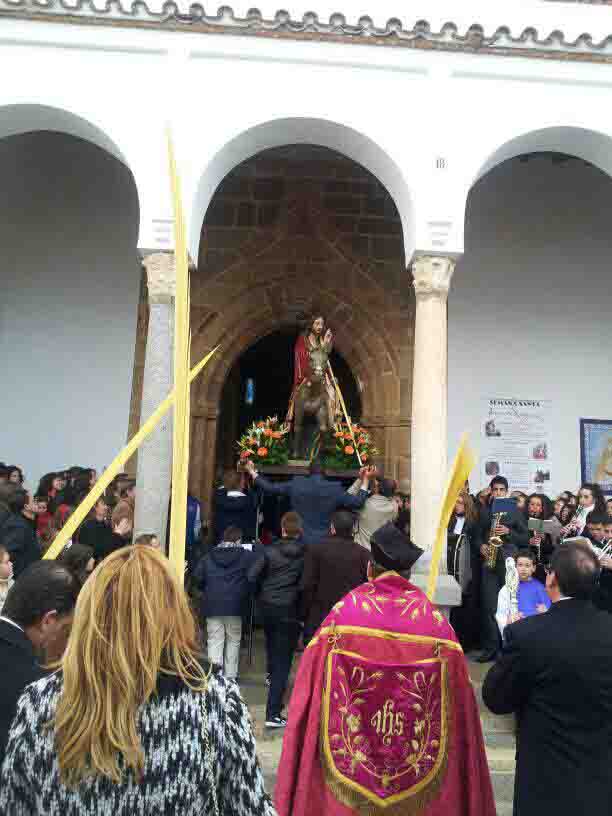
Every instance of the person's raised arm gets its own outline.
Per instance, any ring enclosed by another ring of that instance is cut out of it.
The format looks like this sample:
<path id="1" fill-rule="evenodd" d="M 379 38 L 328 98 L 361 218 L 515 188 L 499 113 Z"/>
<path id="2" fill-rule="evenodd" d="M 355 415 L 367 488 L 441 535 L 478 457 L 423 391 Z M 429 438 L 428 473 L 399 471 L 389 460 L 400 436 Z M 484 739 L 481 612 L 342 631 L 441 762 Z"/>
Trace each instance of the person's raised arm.
<path id="1" fill-rule="evenodd" d="M 349 492 L 342 493 L 340 499 L 340 506 L 349 509 L 357 510 L 362 507 L 369 495 L 369 489 L 370 479 L 374 478 L 376 471 L 376 467 L 368 467 L 360 469 L 360 484 L 357 492 L 354 496 Z"/>
<path id="2" fill-rule="evenodd" d="M 255 487 L 271 495 L 281 495 L 286 496 L 290 495 L 291 485 L 291 481 L 276 483 L 270 481 L 259 475 L 255 466 L 251 461 L 248 461 L 245 466 L 247 471 L 253 480 Z"/>

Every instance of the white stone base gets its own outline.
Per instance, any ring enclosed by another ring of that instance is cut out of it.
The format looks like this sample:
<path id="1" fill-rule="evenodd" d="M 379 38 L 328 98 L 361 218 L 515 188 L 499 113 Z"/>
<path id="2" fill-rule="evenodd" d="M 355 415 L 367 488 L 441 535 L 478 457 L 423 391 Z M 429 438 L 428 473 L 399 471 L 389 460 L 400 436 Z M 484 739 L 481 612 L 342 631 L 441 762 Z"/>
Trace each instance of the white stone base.
<path id="1" fill-rule="evenodd" d="M 461 587 L 453 576 L 446 574 L 439 575 L 435 594 L 434 598 L 434 602 L 448 620 L 451 608 L 457 606 L 461 605 L 462 598 Z M 428 576 L 422 573 L 413 573 L 411 576 L 411 582 L 424 592 L 426 592 Z"/>

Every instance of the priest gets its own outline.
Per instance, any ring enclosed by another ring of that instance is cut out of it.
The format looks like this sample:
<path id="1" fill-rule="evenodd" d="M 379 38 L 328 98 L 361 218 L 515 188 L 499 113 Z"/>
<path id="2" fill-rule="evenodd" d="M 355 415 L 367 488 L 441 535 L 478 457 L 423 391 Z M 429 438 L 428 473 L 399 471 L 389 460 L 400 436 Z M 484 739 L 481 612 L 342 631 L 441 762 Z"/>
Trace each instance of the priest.
<path id="1" fill-rule="evenodd" d="M 349 593 L 334 607 L 308 646 L 301 661 L 291 701 L 278 776 L 275 803 L 279 816 L 304 816 L 318 812 L 327 816 L 371 816 L 379 813 L 388 816 L 495 816 L 495 808 L 477 705 L 462 651 L 454 632 L 444 616 L 410 580 L 410 570 L 422 553 L 392 522 L 379 529 L 372 537 L 369 581 Z"/>

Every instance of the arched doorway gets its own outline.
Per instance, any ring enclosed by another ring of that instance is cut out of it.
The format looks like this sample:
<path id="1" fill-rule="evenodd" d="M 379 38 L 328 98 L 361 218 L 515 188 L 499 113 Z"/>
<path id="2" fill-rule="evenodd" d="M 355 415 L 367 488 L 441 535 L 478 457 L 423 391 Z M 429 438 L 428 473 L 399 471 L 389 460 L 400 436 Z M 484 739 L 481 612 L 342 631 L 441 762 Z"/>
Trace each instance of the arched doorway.
<path id="1" fill-rule="evenodd" d="M 231 449 L 229 439 L 238 425 L 239 405 L 229 402 L 228 392 L 240 396 L 233 371 L 243 356 L 256 355 L 257 343 L 276 332 L 285 336 L 282 369 L 292 377 L 292 345 L 298 330 L 314 312 L 324 315 L 335 336 L 335 350 L 344 361 L 360 398 L 361 422 L 373 430 L 386 474 L 407 481 L 410 470 L 410 432 L 414 295 L 405 267 L 402 220 L 389 193 L 376 177 L 354 161 L 326 147 L 301 144 L 270 149 L 242 163 L 226 176 L 213 197 L 203 224 L 197 272 L 192 276 L 192 360 L 198 360 L 217 343 L 221 349 L 205 370 L 192 395 L 193 426 L 190 475 L 192 492 L 207 501 L 218 469 Z"/>
<path id="2" fill-rule="evenodd" d="M 498 397 L 549 402 L 551 412 L 542 429 L 548 443 L 547 467 L 517 451 L 500 465 L 511 486 L 530 492 L 541 489 L 551 497 L 566 489 L 575 490 L 580 481 L 580 417 L 603 417 L 609 415 L 609 389 L 602 388 L 612 374 L 606 339 L 611 304 L 609 273 L 612 243 L 609 226 L 612 215 L 612 141 L 608 136 L 568 128 L 537 132 L 503 146 L 484 168 L 469 194 L 466 207 L 466 251 L 455 272 L 449 304 L 449 445 L 451 452 L 466 429 L 476 441 L 482 434 L 483 400 Z M 476 489 L 486 483 L 485 459 L 481 456 L 480 471 L 473 479 Z M 533 477 L 540 468 L 548 475 L 538 484 Z"/>
<path id="3" fill-rule="evenodd" d="M 99 128 L 68 111 L 37 105 L 0 106 L 0 239 L 3 249 L 0 342 L 7 397 L 0 408 L 0 422 L 12 432 L 6 436 L 3 455 L 25 467 L 28 486 L 33 489 L 41 475 L 75 463 L 102 468 L 124 444 L 127 436 L 139 292 L 142 274 L 137 253 L 140 202 L 134 177 L 113 141 Z M 34 428 L 37 442 L 32 445 Z"/>
<path id="4" fill-rule="evenodd" d="M 253 421 L 270 416 L 283 417 L 287 409 L 293 381 L 293 349 L 297 335 L 302 329 L 302 324 L 294 326 L 284 326 L 262 338 L 245 351 L 234 364 L 226 379 L 221 396 L 220 415 L 225 419 L 219 426 L 216 455 L 217 467 L 231 467 L 236 461 L 235 440 Z M 348 364 L 337 351 L 333 350 L 330 361 L 344 398 L 349 415 L 354 421 L 361 420 L 361 398 L 358 385 Z"/>

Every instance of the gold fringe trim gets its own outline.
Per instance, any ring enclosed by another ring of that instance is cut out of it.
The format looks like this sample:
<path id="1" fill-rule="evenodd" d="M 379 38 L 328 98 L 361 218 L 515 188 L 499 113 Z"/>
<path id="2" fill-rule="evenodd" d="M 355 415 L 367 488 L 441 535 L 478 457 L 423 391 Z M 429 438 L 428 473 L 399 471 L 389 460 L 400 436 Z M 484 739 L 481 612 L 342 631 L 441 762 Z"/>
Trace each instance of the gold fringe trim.
<path id="1" fill-rule="evenodd" d="M 445 778 L 448 762 L 448 754 L 452 733 L 452 720 L 453 702 L 448 681 L 448 673 L 442 671 L 443 682 L 442 695 L 446 697 L 445 720 L 441 722 L 441 731 L 446 730 L 446 738 L 441 762 L 435 774 L 423 788 L 416 792 L 409 790 L 392 804 L 385 804 L 382 800 L 378 805 L 347 784 L 327 757 L 325 747 L 324 720 L 323 715 L 319 733 L 319 745 L 320 759 L 326 785 L 336 800 L 361 816 L 381 816 L 381 812 L 386 816 L 418 816 L 426 806 L 438 796 Z M 330 704 L 330 700 L 324 700 L 324 706 Z M 330 662 L 328 671 L 332 670 Z"/>

